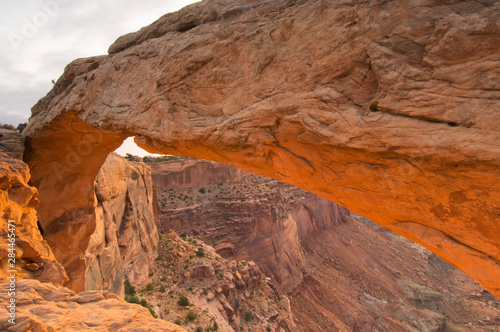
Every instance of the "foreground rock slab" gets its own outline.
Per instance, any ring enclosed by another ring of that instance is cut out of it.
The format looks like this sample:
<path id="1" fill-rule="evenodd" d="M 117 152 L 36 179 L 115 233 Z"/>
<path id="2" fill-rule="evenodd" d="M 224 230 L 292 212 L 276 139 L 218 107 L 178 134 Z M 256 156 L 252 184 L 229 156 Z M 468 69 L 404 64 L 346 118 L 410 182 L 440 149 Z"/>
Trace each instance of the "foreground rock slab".
<path id="1" fill-rule="evenodd" d="M 113 293 L 96 291 L 88 291 L 77 294 L 66 288 L 28 279 L 17 282 L 16 287 L 16 307 L 15 324 L 10 323 L 6 306 L 9 301 L 8 294 L 9 284 L 0 284 L 0 302 L 6 305 L 1 305 L 0 331 L 32 331 L 36 332 L 67 331 L 151 331 L 182 332 L 186 330 L 174 324 L 158 319 L 154 319 L 148 310 L 140 305 L 127 303 Z"/>
<path id="2" fill-rule="evenodd" d="M 204 1 L 175 13 L 166 15 L 150 26 L 116 40 L 107 55 L 73 61 L 49 94 L 33 107 L 30 123 L 24 133 L 26 141 L 25 159 L 33 171 L 33 183 L 40 189 L 40 222 L 49 237 L 56 233 L 72 237 L 77 244 L 69 255 L 82 255 L 94 230 L 93 211 L 81 212 L 93 199 L 93 180 L 109 152 L 117 148 L 125 137 L 132 136 L 150 152 L 190 156 L 228 163 L 250 172 L 277 178 L 338 203 L 422 245 L 470 275 L 490 291 L 500 297 L 500 171 L 500 115 L 500 66 L 499 2 L 495 1 L 370 1 L 225 1 Z"/>

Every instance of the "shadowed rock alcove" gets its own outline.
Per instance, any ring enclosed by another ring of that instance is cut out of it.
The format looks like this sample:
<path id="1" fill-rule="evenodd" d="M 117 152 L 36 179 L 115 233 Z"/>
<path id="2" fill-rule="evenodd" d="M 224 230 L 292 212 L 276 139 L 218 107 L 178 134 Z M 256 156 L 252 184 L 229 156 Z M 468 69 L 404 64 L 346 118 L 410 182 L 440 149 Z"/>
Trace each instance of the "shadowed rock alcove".
<path id="1" fill-rule="evenodd" d="M 39 219 L 45 236 L 59 260 L 69 272 L 69 288 L 83 291 L 85 266 L 84 252 L 95 227 L 94 204 L 94 179 L 105 158 L 127 137 L 135 135 L 137 144 L 150 152 L 202 158 L 227 163 L 250 172 L 282 180 L 340 204 L 424 246 L 468 274 L 496 296 L 500 296 L 500 212 L 499 167 L 500 51 L 500 3 L 489 1 L 425 1 L 345 2 L 281 1 L 205 1 L 168 15 L 138 32 L 121 37 L 109 48 L 109 55 L 76 60 L 69 65 L 51 92 L 34 107 L 27 131 L 25 160 L 31 168 L 32 182 L 40 191 Z"/>

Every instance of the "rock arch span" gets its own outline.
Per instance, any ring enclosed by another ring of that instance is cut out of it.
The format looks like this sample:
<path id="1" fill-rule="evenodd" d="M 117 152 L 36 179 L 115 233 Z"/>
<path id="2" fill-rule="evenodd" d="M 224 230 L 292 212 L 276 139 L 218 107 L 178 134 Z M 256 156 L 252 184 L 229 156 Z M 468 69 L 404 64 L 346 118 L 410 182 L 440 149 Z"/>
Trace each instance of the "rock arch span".
<path id="1" fill-rule="evenodd" d="M 34 106 L 26 135 L 25 159 L 32 171 L 32 181 L 40 190 L 39 216 L 46 238 L 69 273 L 71 288 L 81 289 L 83 254 L 93 229 L 93 179 L 109 152 L 117 148 L 126 137 L 135 135 L 137 144 L 151 152 L 198 157 L 227 163 L 248 171 L 277 178 L 336 202 L 424 246 L 473 277 L 493 294 L 500 295 L 500 131 L 500 65 L 499 2 L 495 1 L 355 1 L 269 1 L 204 1 L 163 17 L 138 32 L 121 37 L 109 48 L 109 55 L 76 60 L 69 65 L 51 92 Z"/>

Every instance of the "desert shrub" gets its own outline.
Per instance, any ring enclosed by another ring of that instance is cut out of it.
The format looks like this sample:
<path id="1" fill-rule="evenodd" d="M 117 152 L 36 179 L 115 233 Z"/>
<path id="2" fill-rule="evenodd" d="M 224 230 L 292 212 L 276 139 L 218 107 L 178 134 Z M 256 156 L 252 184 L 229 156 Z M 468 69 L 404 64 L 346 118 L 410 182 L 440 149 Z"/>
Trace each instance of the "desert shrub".
<path id="1" fill-rule="evenodd" d="M 197 257 L 201 257 L 200 258 L 205 256 L 205 255 L 204 251 L 202 247 L 198 248 L 198 249 L 196 253 Z"/>
<path id="2" fill-rule="evenodd" d="M 17 129 L 18 132 L 21 133 L 23 132 L 27 125 L 26 121 L 25 123 L 19 123 L 16 129 Z"/>
<path id="3" fill-rule="evenodd" d="M 153 289 L 153 285 L 152 283 L 148 283 L 145 288 L 146 291 L 152 291 Z"/>
<path id="4" fill-rule="evenodd" d="M 253 313 L 249 311 L 248 311 L 246 312 L 245 313 L 245 319 L 246 321 L 250 321 L 254 319 L 255 317 Z"/>
<path id="5" fill-rule="evenodd" d="M 206 189 L 204 188 L 200 188 L 199 191 L 201 194 L 205 194 L 206 193 Z"/>
<path id="6" fill-rule="evenodd" d="M 190 304 L 188 298 L 184 296 L 181 295 L 178 300 L 177 303 L 180 306 L 188 306 Z"/>
<path id="7" fill-rule="evenodd" d="M 132 303 L 139 304 L 140 302 L 140 301 L 139 297 L 138 297 L 134 295 L 125 295 L 125 300 L 130 303 Z"/>
<path id="8" fill-rule="evenodd" d="M 197 317 L 197 316 L 191 309 L 187 314 L 186 318 L 186 322 L 190 322 L 195 320 Z"/>
<path id="9" fill-rule="evenodd" d="M 12 130 L 16 130 L 16 129 L 13 125 L 7 124 L 1 124 L 0 122 L 0 128 L 5 129 Z"/>
<path id="10" fill-rule="evenodd" d="M 160 289 L 159 287 L 159 291 L 162 293 L 165 293 L 166 291 L 166 289 L 164 285 L 161 285 Z"/>
<path id="11" fill-rule="evenodd" d="M 136 294 L 136 291 L 134 286 L 132 286 L 128 280 L 125 280 L 124 283 L 124 291 L 126 295 L 128 295 L 132 296 Z"/>

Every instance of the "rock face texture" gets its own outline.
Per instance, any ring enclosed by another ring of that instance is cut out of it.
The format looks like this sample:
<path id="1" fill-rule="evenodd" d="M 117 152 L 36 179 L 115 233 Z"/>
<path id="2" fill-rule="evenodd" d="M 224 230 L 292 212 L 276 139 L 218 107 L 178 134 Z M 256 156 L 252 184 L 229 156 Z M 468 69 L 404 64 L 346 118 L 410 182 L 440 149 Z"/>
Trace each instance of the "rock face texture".
<path id="1" fill-rule="evenodd" d="M 171 228 L 186 235 L 189 242 L 206 241 L 227 259 L 254 260 L 267 276 L 272 277 L 280 294 L 290 299 L 293 319 L 299 331 L 425 331 L 498 330 L 500 322 L 500 301 L 460 271 L 449 265 L 427 250 L 359 216 L 351 215 L 344 209 L 324 199 L 279 182 L 240 171 L 241 181 L 228 183 L 207 183 L 190 187 L 176 184 L 177 189 L 157 186 L 159 200 L 161 204 L 160 229 L 167 231 Z M 152 164 L 152 171 L 162 183 L 170 183 L 168 173 L 156 174 L 155 169 L 175 169 L 174 178 L 189 178 L 178 173 L 182 163 L 173 161 L 166 165 Z M 162 264 L 174 270 L 168 262 L 176 260 L 162 256 Z M 192 161 L 188 172 L 195 172 L 196 162 Z M 202 170 L 207 161 L 199 161 Z M 230 166 L 219 165 L 216 169 Z"/>
<path id="2" fill-rule="evenodd" d="M 30 278 L 39 280 L 43 282 L 51 282 L 61 284 L 68 279 L 62 266 L 57 262 L 51 249 L 40 233 L 37 223 L 37 215 L 35 209 L 38 205 L 38 193 L 37 189 L 27 184 L 30 178 L 29 168 L 22 160 L 11 157 L 21 158 L 23 149 L 21 135 L 14 131 L 7 130 L 8 134 L 2 131 L 3 135 L 0 139 L 0 235 L 1 239 L 0 248 L 0 276 L 2 280 L 11 274 L 7 270 L 17 270 L 16 275 L 17 279 Z"/>
<path id="3" fill-rule="evenodd" d="M 232 183 L 241 181 L 241 174 L 239 170 L 233 167 L 228 167 L 223 164 L 207 161 L 188 158 L 173 162 L 157 163 L 150 164 L 154 171 L 151 175 L 156 188 L 160 188 L 177 189 L 193 187 L 200 187 L 205 184 L 218 183 Z"/>
<path id="4" fill-rule="evenodd" d="M 110 47 L 109 55 L 73 61 L 50 93 L 32 108 L 32 118 L 24 133 L 27 145 L 24 158 L 33 171 L 32 183 L 40 190 L 39 216 L 48 241 L 58 235 L 75 243 L 71 253 L 83 253 L 95 228 L 94 209 L 80 210 L 93 204 L 93 180 L 109 152 L 114 150 L 125 137 L 135 135 L 138 143 L 151 152 L 198 157 L 228 163 L 248 171 L 277 178 L 338 203 L 426 247 L 470 275 L 496 295 L 500 295 L 500 227 L 499 116 L 500 2 L 491 0 L 467 1 L 314 1 L 286 0 L 276 1 L 204 1 L 159 19 L 149 27 L 122 37 Z"/>
<path id="5" fill-rule="evenodd" d="M 0 151 L 15 159 L 22 159 L 24 150 L 23 137 L 17 131 L 13 130 L 4 129 L 0 129 Z"/>
<path id="6" fill-rule="evenodd" d="M 155 210 L 158 203 L 153 190 L 149 167 L 141 163 L 131 162 L 112 152 L 108 157 L 96 178 L 96 228 L 90 239 L 89 245 L 86 251 L 86 261 L 85 290 L 107 290 L 123 296 L 124 274 L 129 281 L 138 286 L 144 286 L 151 266 L 157 256 L 157 249 L 158 235 Z"/>
<path id="7" fill-rule="evenodd" d="M 202 239 L 215 247 L 218 254 L 225 258 L 255 261 L 264 272 L 284 288 L 300 276 L 304 258 L 300 243 L 306 236 L 314 231 L 328 229 L 345 221 L 349 215 L 349 211 L 325 199 L 275 180 L 254 175 L 223 164 L 203 160 L 187 159 L 186 160 L 151 164 L 152 176 L 160 203 L 160 231 L 167 232 L 172 229 L 181 234 L 199 235 Z M 191 174 L 204 174 L 204 181 L 191 181 Z M 224 182 L 220 174 L 234 174 Z"/>
<path id="8" fill-rule="evenodd" d="M 153 318 L 147 309 L 139 305 L 126 303 L 113 293 L 96 291 L 88 291 L 77 294 L 66 288 L 36 281 L 27 279 L 18 282 L 16 286 L 16 313 L 15 326 L 7 321 L 11 318 L 7 314 L 7 309 L 3 304 L 1 308 L 0 329 L 4 331 L 21 332 L 28 331 L 45 331 L 49 332 L 62 331 L 146 331 L 186 332 L 182 328 L 166 321 Z M 0 301 L 6 304 L 9 299 L 8 294 L 9 284 L 1 284 L 0 289 Z"/>

